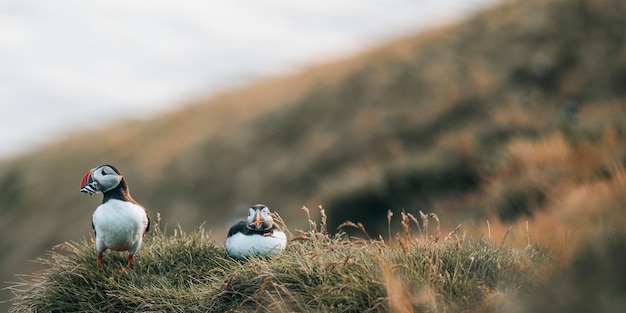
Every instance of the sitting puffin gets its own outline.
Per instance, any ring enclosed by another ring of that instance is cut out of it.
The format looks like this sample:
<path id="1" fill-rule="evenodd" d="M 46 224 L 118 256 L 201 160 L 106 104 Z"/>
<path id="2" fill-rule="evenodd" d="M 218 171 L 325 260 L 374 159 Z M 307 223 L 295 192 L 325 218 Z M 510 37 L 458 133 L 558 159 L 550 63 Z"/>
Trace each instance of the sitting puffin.
<path id="1" fill-rule="evenodd" d="M 242 258 L 250 256 L 258 256 L 274 254 L 279 254 L 285 249 L 286 243 L 286 235 L 274 223 L 269 210 L 265 205 L 259 204 L 250 207 L 247 219 L 240 221 L 230 228 L 225 244 L 225 248 L 228 255 L 235 258 Z"/>
<path id="2" fill-rule="evenodd" d="M 128 251 L 129 253 L 126 267 L 119 267 L 119 273 L 129 269 L 134 255 L 140 247 L 144 233 L 148 230 L 150 222 L 146 209 L 135 201 L 131 196 L 125 179 L 117 169 L 110 165 L 102 165 L 88 171 L 81 180 L 80 190 L 91 195 L 99 192 L 103 192 L 103 202 L 96 208 L 92 218 L 92 226 L 95 232 L 96 250 L 98 255 L 97 262 L 98 266 L 102 265 L 103 252 L 108 249 L 119 251 Z"/>

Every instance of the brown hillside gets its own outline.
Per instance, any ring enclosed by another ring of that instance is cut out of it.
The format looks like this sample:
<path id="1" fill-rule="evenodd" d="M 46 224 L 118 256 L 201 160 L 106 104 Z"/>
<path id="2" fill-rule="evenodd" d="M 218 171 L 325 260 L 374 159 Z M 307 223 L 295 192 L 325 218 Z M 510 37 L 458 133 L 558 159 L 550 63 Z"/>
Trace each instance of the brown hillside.
<path id="1" fill-rule="evenodd" d="M 396 41 L 353 59 L 326 64 L 289 77 L 278 78 L 192 102 L 183 110 L 149 121 L 135 121 L 77 135 L 38 152 L 0 165 L 0 243 L 3 281 L 13 280 L 11 274 L 31 271 L 34 267 L 24 263 L 58 243 L 90 235 L 90 216 L 99 200 L 78 193 L 78 182 L 86 170 L 102 163 L 116 164 L 126 175 L 135 198 L 147 206 L 154 218 L 159 211 L 165 222 L 191 229 L 205 222 L 219 240 L 229 223 L 251 204 L 261 202 L 278 211 L 293 228 L 299 226 L 302 205 L 326 207 L 331 229 L 346 220 L 363 222 L 372 235 L 387 233 L 387 209 L 418 214 L 419 210 L 445 215 L 451 225 L 463 222 L 471 232 L 473 224 L 485 234 L 500 235 L 512 224 L 524 228 L 528 219 L 532 240 L 553 246 L 558 253 L 572 251 L 587 233 L 626 226 L 624 187 L 626 182 L 626 4 L 620 0 L 523 0 L 508 2 L 456 25 Z M 489 232 L 484 227 L 486 219 L 491 221 Z"/>

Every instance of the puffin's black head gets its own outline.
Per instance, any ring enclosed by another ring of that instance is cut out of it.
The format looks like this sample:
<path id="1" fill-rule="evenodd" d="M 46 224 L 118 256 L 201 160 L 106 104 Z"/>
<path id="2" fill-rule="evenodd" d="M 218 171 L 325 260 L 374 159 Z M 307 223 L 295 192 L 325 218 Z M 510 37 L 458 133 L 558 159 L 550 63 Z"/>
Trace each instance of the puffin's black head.
<path id="1" fill-rule="evenodd" d="M 123 177 L 119 171 L 113 165 L 102 165 L 88 171 L 81 180 L 80 190 L 91 195 L 100 192 L 104 193 L 117 187 L 122 181 Z"/>
<path id="2" fill-rule="evenodd" d="M 249 214 L 247 218 L 247 222 L 246 227 L 251 230 L 266 230 L 272 228 L 273 224 L 273 218 L 272 218 L 269 210 L 266 206 L 261 204 L 257 204 L 249 208 Z"/>

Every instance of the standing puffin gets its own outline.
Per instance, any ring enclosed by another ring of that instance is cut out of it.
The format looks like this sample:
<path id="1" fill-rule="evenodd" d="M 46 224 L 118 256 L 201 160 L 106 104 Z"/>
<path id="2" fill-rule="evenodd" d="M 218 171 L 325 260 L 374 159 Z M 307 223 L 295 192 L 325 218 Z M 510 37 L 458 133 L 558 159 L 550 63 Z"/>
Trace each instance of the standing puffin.
<path id="1" fill-rule="evenodd" d="M 104 193 L 102 203 L 97 207 L 92 217 L 92 224 L 95 234 L 97 258 L 97 264 L 101 266 L 104 251 L 108 249 L 118 251 L 128 251 L 129 253 L 126 267 L 120 267 L 118 272 L 123 272 L 129 269 L 134 255 L 140 248 L 144 234 L 149 228 L 150 220 L 146 209 L 135 201 L 131 196 L 125 179 L 115 167 L 110 165 L 102 165 L 88 171 L 81 180 L 80 190 L 91 195 L 100 192 Z"/>
<path id="2" fill-rule="evenodd" d="M 249 208 L 249 213 L 248 218 L 237 223 L 230 228 L 225 244 L 225 248 L 228 255 L 235 258 L 242 258 L 250 256 L 255 256 L 275 254 L 279 254 L 285 249 L 286 243 L 286 236 L 273 221 L 269 209 L 264 205 L 258 204 Z"/>

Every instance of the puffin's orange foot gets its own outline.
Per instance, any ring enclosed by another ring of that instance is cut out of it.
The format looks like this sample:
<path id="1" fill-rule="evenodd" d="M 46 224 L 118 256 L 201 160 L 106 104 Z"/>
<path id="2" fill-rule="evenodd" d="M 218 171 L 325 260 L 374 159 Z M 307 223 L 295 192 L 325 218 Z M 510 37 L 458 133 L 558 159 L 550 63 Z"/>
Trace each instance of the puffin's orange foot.
<path id="1" fill-rule="evenodd" d="M 118 270 L 119 273 L 125 272 L 130 269 L 131 264 L 133 259 L 133 254 L 129 254 L 126 267 L 120 267 Z"/>

